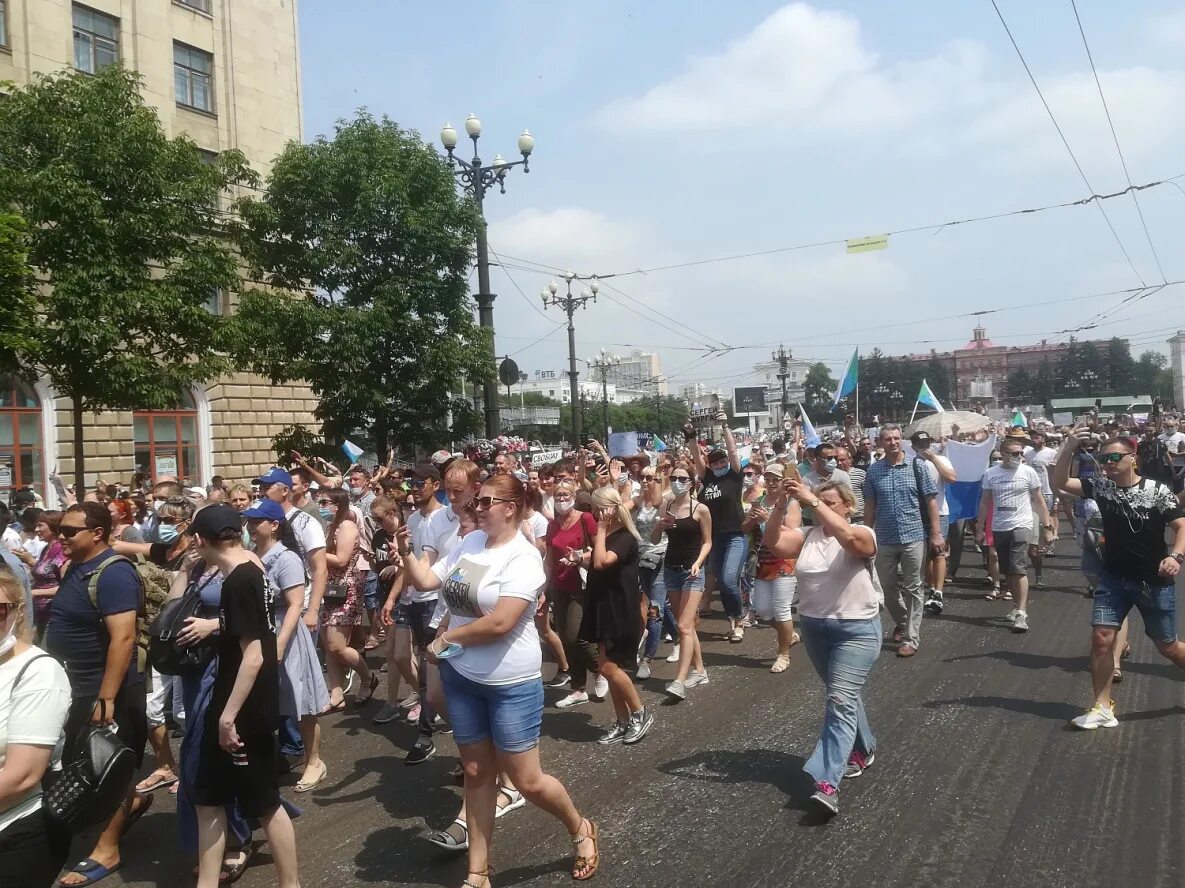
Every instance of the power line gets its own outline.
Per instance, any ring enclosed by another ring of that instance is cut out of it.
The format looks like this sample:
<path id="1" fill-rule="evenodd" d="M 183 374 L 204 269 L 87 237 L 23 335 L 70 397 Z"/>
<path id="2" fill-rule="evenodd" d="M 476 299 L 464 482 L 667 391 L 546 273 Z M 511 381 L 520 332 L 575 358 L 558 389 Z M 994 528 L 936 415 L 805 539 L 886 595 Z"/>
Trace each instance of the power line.
<path id="1" fill-rule="evenodd" d="M 993 7 L 1030 80 L 1073 163 L 1088 190 L 1093 192 L 1094 190 L 1038 84 L 996 1 L 990 0 Z M 1100 201 L 1095 203 L 1133 272 L 1142 285 L 1146 285 Z"/>
<path id="2" fill-rule="evenodd" d="M 1070 0 L 1082 40 L 1113 139 L 1128 185 L 1132 184 L 1131 176 L 1125 159 L 1101 84 L 1092 54 L 1076 4 L 1076 0 Z M 1167 279 L 1156 249 L 1152 239 L 1136 193 L 1132 191 L 1131 196 L 1153 256 L 1163 281 L 1167 284 Z"/>
<path id="3" fill-rule="evenodd" d="M 525 293 L 503 264 L 501 266 L 501 258 L 495 249 L 487 243 L 488 251 L 499 260 L 499 264 L 506 276 L 519 294 L 530 307 L 550 324 L 556 323 L 550 317 L 531 300 L 527 297 Z"/>
<path id="4" fill-rule="evenodd" d="M 729 345 L 721 340 L 705 336 L 697 330 L 666 314 L 651 306 L 647 306 L 643 303 L 639 303 L 655 314 L 682 327 L 691 334 L 700 338 L 710 344 L 714 342 L 724 349 L 730 349 Z M 597 279 L 602 282 L 603 287 L 610 289 L 627 299 L 634 300 L 619 287 L 604 282 L 598 274 Z M 607 295 L 611 300 L 618 304 L 625 304 Z"/>
<path id="5" fill-rule="evenodd" d="M 557 333 L 564 325 L 558 323 L 554 328 L 543 335 L 526 346 L 508 354 L 508 357 L 512 357 L 530 349 Z"/>

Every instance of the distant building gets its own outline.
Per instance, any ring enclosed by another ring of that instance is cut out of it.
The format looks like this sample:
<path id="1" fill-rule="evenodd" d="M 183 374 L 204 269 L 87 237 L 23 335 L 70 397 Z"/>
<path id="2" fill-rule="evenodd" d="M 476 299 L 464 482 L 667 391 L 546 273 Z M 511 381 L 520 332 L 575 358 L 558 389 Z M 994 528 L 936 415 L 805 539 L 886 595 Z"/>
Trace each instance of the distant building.
<path id="1" fill-rule="evenodd" d="M 782 385 L 779 361 L 775 359 L 754 364 L 754 370 L 758 384 L 764 384 L 767 390 L 766 401 L 770 408 L 768 416 L 760 418 L 758 427 L 760 431 L 780 430 L 784 419 L 781 415 Z M 812 362 L 798 359 L 790 358 L 787 363 L 786 397 L 792 411 L 797 403 L 805 401 L 805 384 Z"/>
<path id="2" fill-rule="evenodd" d="M 661 363 L 659 355 L 640 351 L 635 349 L 629 356 L 621 356 L 620 362 L 608 368 L 608 383 L 616 388 L 618 404 L 626 402 L 667 395 L 668 391 L 667 381 L 661 376 Z"/>
<path id="3" fill-rule="evenodd" d="M 510 399 L 512 404 L 516 395 L 534 393 L 567 404 L 571 402 L 570 378 L 567 370 L 537 370 L 533 375 L 510 389 Z M 578 382 L 578 394 L 588 402 L 598 402 L 602 400 L 603 393 L 602 384 L 599 380 L 580 378 Z M 612 382 L 607 385 L 608 402 L 613 403 L 620 403 L 617 388 Z"/>

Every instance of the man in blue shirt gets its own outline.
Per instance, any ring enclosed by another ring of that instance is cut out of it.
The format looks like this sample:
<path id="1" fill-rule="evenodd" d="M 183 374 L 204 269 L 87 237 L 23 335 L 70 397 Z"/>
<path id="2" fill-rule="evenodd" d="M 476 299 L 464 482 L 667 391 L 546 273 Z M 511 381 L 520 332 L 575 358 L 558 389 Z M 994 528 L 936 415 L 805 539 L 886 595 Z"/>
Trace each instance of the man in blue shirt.
<path id="1" fill-rule="evenodd" d="M 143 593 L 138 575 L 128 560 L 107 561 L 118 556 L 107 546 L 113 520 L 108 507 L 99 503 L 85 502 L 70 506 L 62 518 L 58 535 L 71 562 L 52 600 L 45 650 L 62 662 L 70 681 L 72 701 L 64 730 L 63 762 L 69 763 L 78 754 L 77 741 L 84 726 L 117 723 L 119 738 L 134 752 L 139 768 L 147 735 L 145 686 L 135 658 L 136 623 Z M 97 881 L 120 865 L 119 839 L 124 830 L 147 809 L 151 797 L 136 797 L 129 782 L 127 800 L 105 827 L 91 853 L 62 878 L 61 885 L 82 885 Z M 97 608 L 89 593 L 91 578 L 97 573 Z"/>
<path id="2" fill-rule="evenodd" d="M 887 424 L 880 429 L 880 445 L 886 455 L 868 467 L 864 486 L 865 508 L 865 525 L 874 528 L 877 540 L 876 570 L 885 594 L 885 604 L 895 622 L 892 639 L 899 644 L 898 657 L 913 657 L 918 650 L 923 612 L 922 571 L 926 562 L 927 537 L 934 553 L 945 551 L 945 540 L 940 529 L 936 486 L 933 476 L 918 459 L 907 459 L 902 447 L 902 431 L 899 425 Z M 902 575 L 898 581 L 898 567 Z"/>

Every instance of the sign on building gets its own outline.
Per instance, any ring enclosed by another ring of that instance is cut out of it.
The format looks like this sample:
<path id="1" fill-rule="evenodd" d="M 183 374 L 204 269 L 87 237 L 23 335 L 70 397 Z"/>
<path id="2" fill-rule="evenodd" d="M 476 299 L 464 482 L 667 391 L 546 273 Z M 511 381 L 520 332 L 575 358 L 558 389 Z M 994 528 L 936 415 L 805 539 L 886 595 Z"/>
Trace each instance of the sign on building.
<path id="1" fill-rule="evenodd" d="M 763 386 L 735 387 L 733 393 L 733 415 L 738 416 L 764 415 L 768 413 L 766 398 L 767 389 Z"/>

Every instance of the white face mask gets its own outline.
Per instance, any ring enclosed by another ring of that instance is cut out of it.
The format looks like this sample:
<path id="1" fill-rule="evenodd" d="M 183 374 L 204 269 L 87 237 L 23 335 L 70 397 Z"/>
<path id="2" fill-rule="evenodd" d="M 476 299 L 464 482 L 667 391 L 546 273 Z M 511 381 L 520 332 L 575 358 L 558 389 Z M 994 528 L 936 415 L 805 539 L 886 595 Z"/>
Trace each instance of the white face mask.
<path id="1" fill-rule="evenodd" d="M 559 514 L 568 514 L 575 506 L 574 500 L 555 500 L 554 505 L 555 511 Z"/>
<path id="2" fill-rule="evenodd" d="M 8 628 L 4 635 L 0 640 L 0 656 L 6 655 L 15 647 L 17 640 L 15 633 L 16 624 L 16 620 L 12 619 Z M 10 618 L 13 613 L 10 609 Z"/>
<path id="3" fill-rule="evenodd" d="M 677 496 L 681 496 L 686 493 L 689 487 L 689 482 L 681 479 L 673 479 L 671 482 L 671 491 Z"/>

